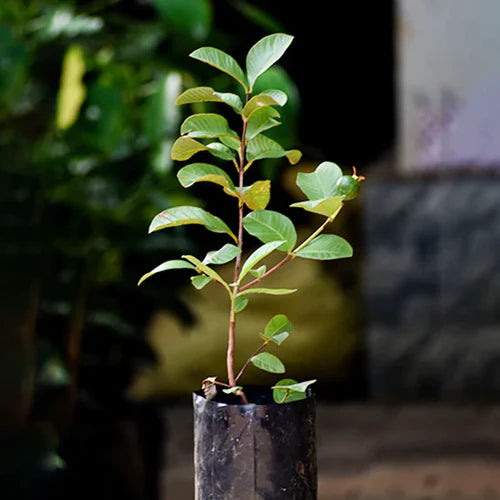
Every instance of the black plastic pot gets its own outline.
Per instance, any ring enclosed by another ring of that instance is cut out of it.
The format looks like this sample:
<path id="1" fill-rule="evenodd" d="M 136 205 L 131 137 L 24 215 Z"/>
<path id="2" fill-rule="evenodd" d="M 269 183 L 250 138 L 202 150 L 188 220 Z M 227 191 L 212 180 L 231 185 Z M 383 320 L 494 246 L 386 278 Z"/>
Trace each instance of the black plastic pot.
<path id="1" fill-rule="evenodd" d="M 247 388 L 245 392 L 249 400 L 258 404 L 241 405 L 234 397 L 227 397 L 223 402 L 209 401 L 200 393 L 193 393 L 194 421 L 195 499 L 200 500 L 245 500 L 256 499 L 269 500 L 280 499 L 317 500 L 317 474 L 315 440 L 315 402 L 311 394 L 304 400 L 283 404 L 274 404 L 270 388 Z"/>

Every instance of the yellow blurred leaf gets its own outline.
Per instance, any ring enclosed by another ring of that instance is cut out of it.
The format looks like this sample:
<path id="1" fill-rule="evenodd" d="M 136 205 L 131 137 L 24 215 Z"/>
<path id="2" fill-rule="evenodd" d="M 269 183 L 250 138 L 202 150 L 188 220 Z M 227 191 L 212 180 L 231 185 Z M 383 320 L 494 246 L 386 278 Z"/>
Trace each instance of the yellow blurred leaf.
<path id="1" fill-rule="evenodd" d="M 81 47 L 77 46 L 72 46 L 67 49 L 63 60 L 61 77 L 56 115 L 56 127 L 59 129 L 66 129 L 73 125 L 77 119 L 81 107 L 84 101 L 86 94 L 86 89 L 82 81 L 83 76 L 85 73 L 85 64 Z"/>

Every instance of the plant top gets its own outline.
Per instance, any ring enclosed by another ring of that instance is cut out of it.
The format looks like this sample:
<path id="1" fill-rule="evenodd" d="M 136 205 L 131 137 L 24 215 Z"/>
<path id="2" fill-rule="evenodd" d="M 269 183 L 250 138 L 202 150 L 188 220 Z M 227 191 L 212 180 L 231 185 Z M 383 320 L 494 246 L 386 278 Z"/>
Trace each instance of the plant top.
<path id="1" fill-rule="evenodd" d="M 284 314 L 275 314 L 260 333 L 261 344 L 236 373 L 234 365 L 237 316 L 247 305 L 253 294 L 283 295 L 295 293 L 297 289 L 265 288 L 265 279 L 296 257 L 319 260 L 334 260 L 352 256 L 352 246 L 338 235 L 324 233 L 324 229 L 337 217 L 345 202 L 356 197 L 362 177 L 355 173 L 346 176 L 335 163 L 324 161 L 311 173 L 298 173 L 296 183 L 307 199 L 290 205 L 325 217 L 323 223 L 303 241 L 298 243 L 295 226 L 288 216 L 267 208 L 271 198 L 271 183 L 266 178 L 245 186 L 245 174 L 257 160 L 285 157 L 290 164 L 296 164 L 303 156 L 298 149 L 287 150 L 264 133 L 281 123 L 278 109 L 287 103 L 287 95 L 279 89 L 269 89 L 259 93 L 253 92 L 256 80 L 281 58 L 293 40 L 291 35 L 277 33 L 262 38 L 247 52 L 245 72 L 232 56 L 216 48 L 203 46 L 189 55 L 225 73 L 238 82 L 241 93 L 219 92 L 208 86 L 189 88 L 178 96 L 175 104 L 220 103 L 226 114 L 239 115 L 241 127 L 238 132 L 231 129 L 225 116 L 218 113 L 195 113 L 185 119 L 180 128 L 180 137 L 173 143 L 171 154 L 173 160 L 184 161 L 203 151 L 228 165 L 225 169 L 210 163 L 191 163 L 179 169 L 177 177 L 181 185 L 187 188 L 198 182 L 208 182 L 218 185 L 227 196 L 229 209 L 234 209 L 238 216 L 238 226 L 234 230 L 222 219 L 199 207 L 179 206 L 168 208 L 153 218 L 148 232 L 189 224 L 200 224 L 210 232 L 226 234 L 229 242 L 201 257 L 183 255 L 181 259 L 168 260 L 142 276 L 139 283 L 160 272 L 175 269 L 186 269 L 192 273 L 191 283 L 198 290 L 214 282 L 226 290 L 228 298 L 228 339 L 226 359 L 227 383 L 218 381 L 216 377 L 207 377 L 202 384 L 207 398 L 216 397 L 216 385 L 224 387 L 224 392 L 237 394 L 244 404 L 248 403 L 242 386 L 237 384 L 249 363 L 263 370 L 278 374 L 285 372 L 285 367 L 278 357 L 266 351 L 268 344 L 281 345 L 293 331 L 292 324 Z M 305 398 L 307 389 L 315 380 L 301 382 L 283 378 L 272 387 L 275 401 L 279 403 L 289 402 Z M 243 260 L 245 233 L 257 238 L 262 244 Z M 216 266 L 233 262 L 233 280 L 227 283 L 216 270 Z M 282 256 L 278 263 L 268 269 L 261 261 L 276 251 Z"/>

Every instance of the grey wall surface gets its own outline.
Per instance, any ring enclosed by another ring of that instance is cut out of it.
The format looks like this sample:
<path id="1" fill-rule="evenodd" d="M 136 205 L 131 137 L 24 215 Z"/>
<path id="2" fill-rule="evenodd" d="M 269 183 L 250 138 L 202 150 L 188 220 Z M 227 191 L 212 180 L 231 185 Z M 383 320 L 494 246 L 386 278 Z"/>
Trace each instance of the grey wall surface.
<path id="1" fill-rule="evenodd" d="M 406 398 L 424 397 L 451 398 L 492 398 L 500 396 L 500 177 L 461 177 L 444 179 L 379 181 L 372 179 L 365 183 L 363 195 L 365 254 L 364 278 L 366 306 L 366 334 L 371 392 L 373 397 Z"/>
<path id="2" fill-rule="evenodd" d="M 397 133 L 398 167 L 405 171 L 450 170 L 467 167 L 476 170 L 500 167 L 500 31 L 498 21 L 500 17 L 500 1 L 492 0 L 398 0 L 396 38 L 397 68 L 396 76 L 397 92 Z"/>

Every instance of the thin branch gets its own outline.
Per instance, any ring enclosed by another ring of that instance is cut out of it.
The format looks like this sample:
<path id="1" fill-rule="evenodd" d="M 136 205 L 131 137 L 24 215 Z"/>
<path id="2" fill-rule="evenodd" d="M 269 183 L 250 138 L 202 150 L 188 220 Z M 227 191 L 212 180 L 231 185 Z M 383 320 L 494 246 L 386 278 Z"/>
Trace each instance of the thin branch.
<path id="1" fill-rule="evenodd" d="M 249 161 L 246 165 L 245 165 L 243 170 L 244 170 L 245 173 L 250 167 L 253 163 L 254 160 Z"/>
<path id="2" fill-rule="evenodd" d="M 295 257 L 292 253 L 290 253 L 274 266 L 268 270 L 263 274 L 259 277 L 244 285 L 239 288 L 239 292 L 246 290 L 254 286 L 271 274 L 278 270 L 280 268 L 286 263 L 291 260 Z"/>
<path id="3" fill-rule="evenodd" d="M 251 361 L 252 358 L 258 354 L 268 345 L 269 341 L 268 339 L 264 341 L 264 342 L 246 361 L 240 370 L 235 380 L 237 382 L 239 378 L 240 378 L 247 367 Z"/>
<path id="4" fill-rule="evenodd" d="M 232 387 L 228 384 L 227 384 L 216 380 L 212 382 L 216 385 L 218 385 L 228 388 Z"/>
<path id="5" fill-rule="evenodd" d="M 328 224 L 331 223 L 339 212 L 342 207 L 342 204 L 341 206 L 335 213 L 332 217 L 328 217 L 319 228 L 318 228 L 305 240 L 298 246 L 293 250 L 294 255 L 308 244 L 325 229 Z"/>
<path id="6" fill-rule="evenodd" d="M 340 211 L 343 205 L 343 203 L 336 212 L 332 216 L 327 218 L 322 224 L 319 228 L 318 228 L 305 240 L 290 253 L 274 266 L 268 270 L 263 274 L 259 277 L 240 287 L 239 292 L 244 291 L 254 286 L 276 271 L 289 261 L 296 257 L 296 253 L 303 248 L 308 244 L 325 229 L 327 225 L 333 221 Z"/>

